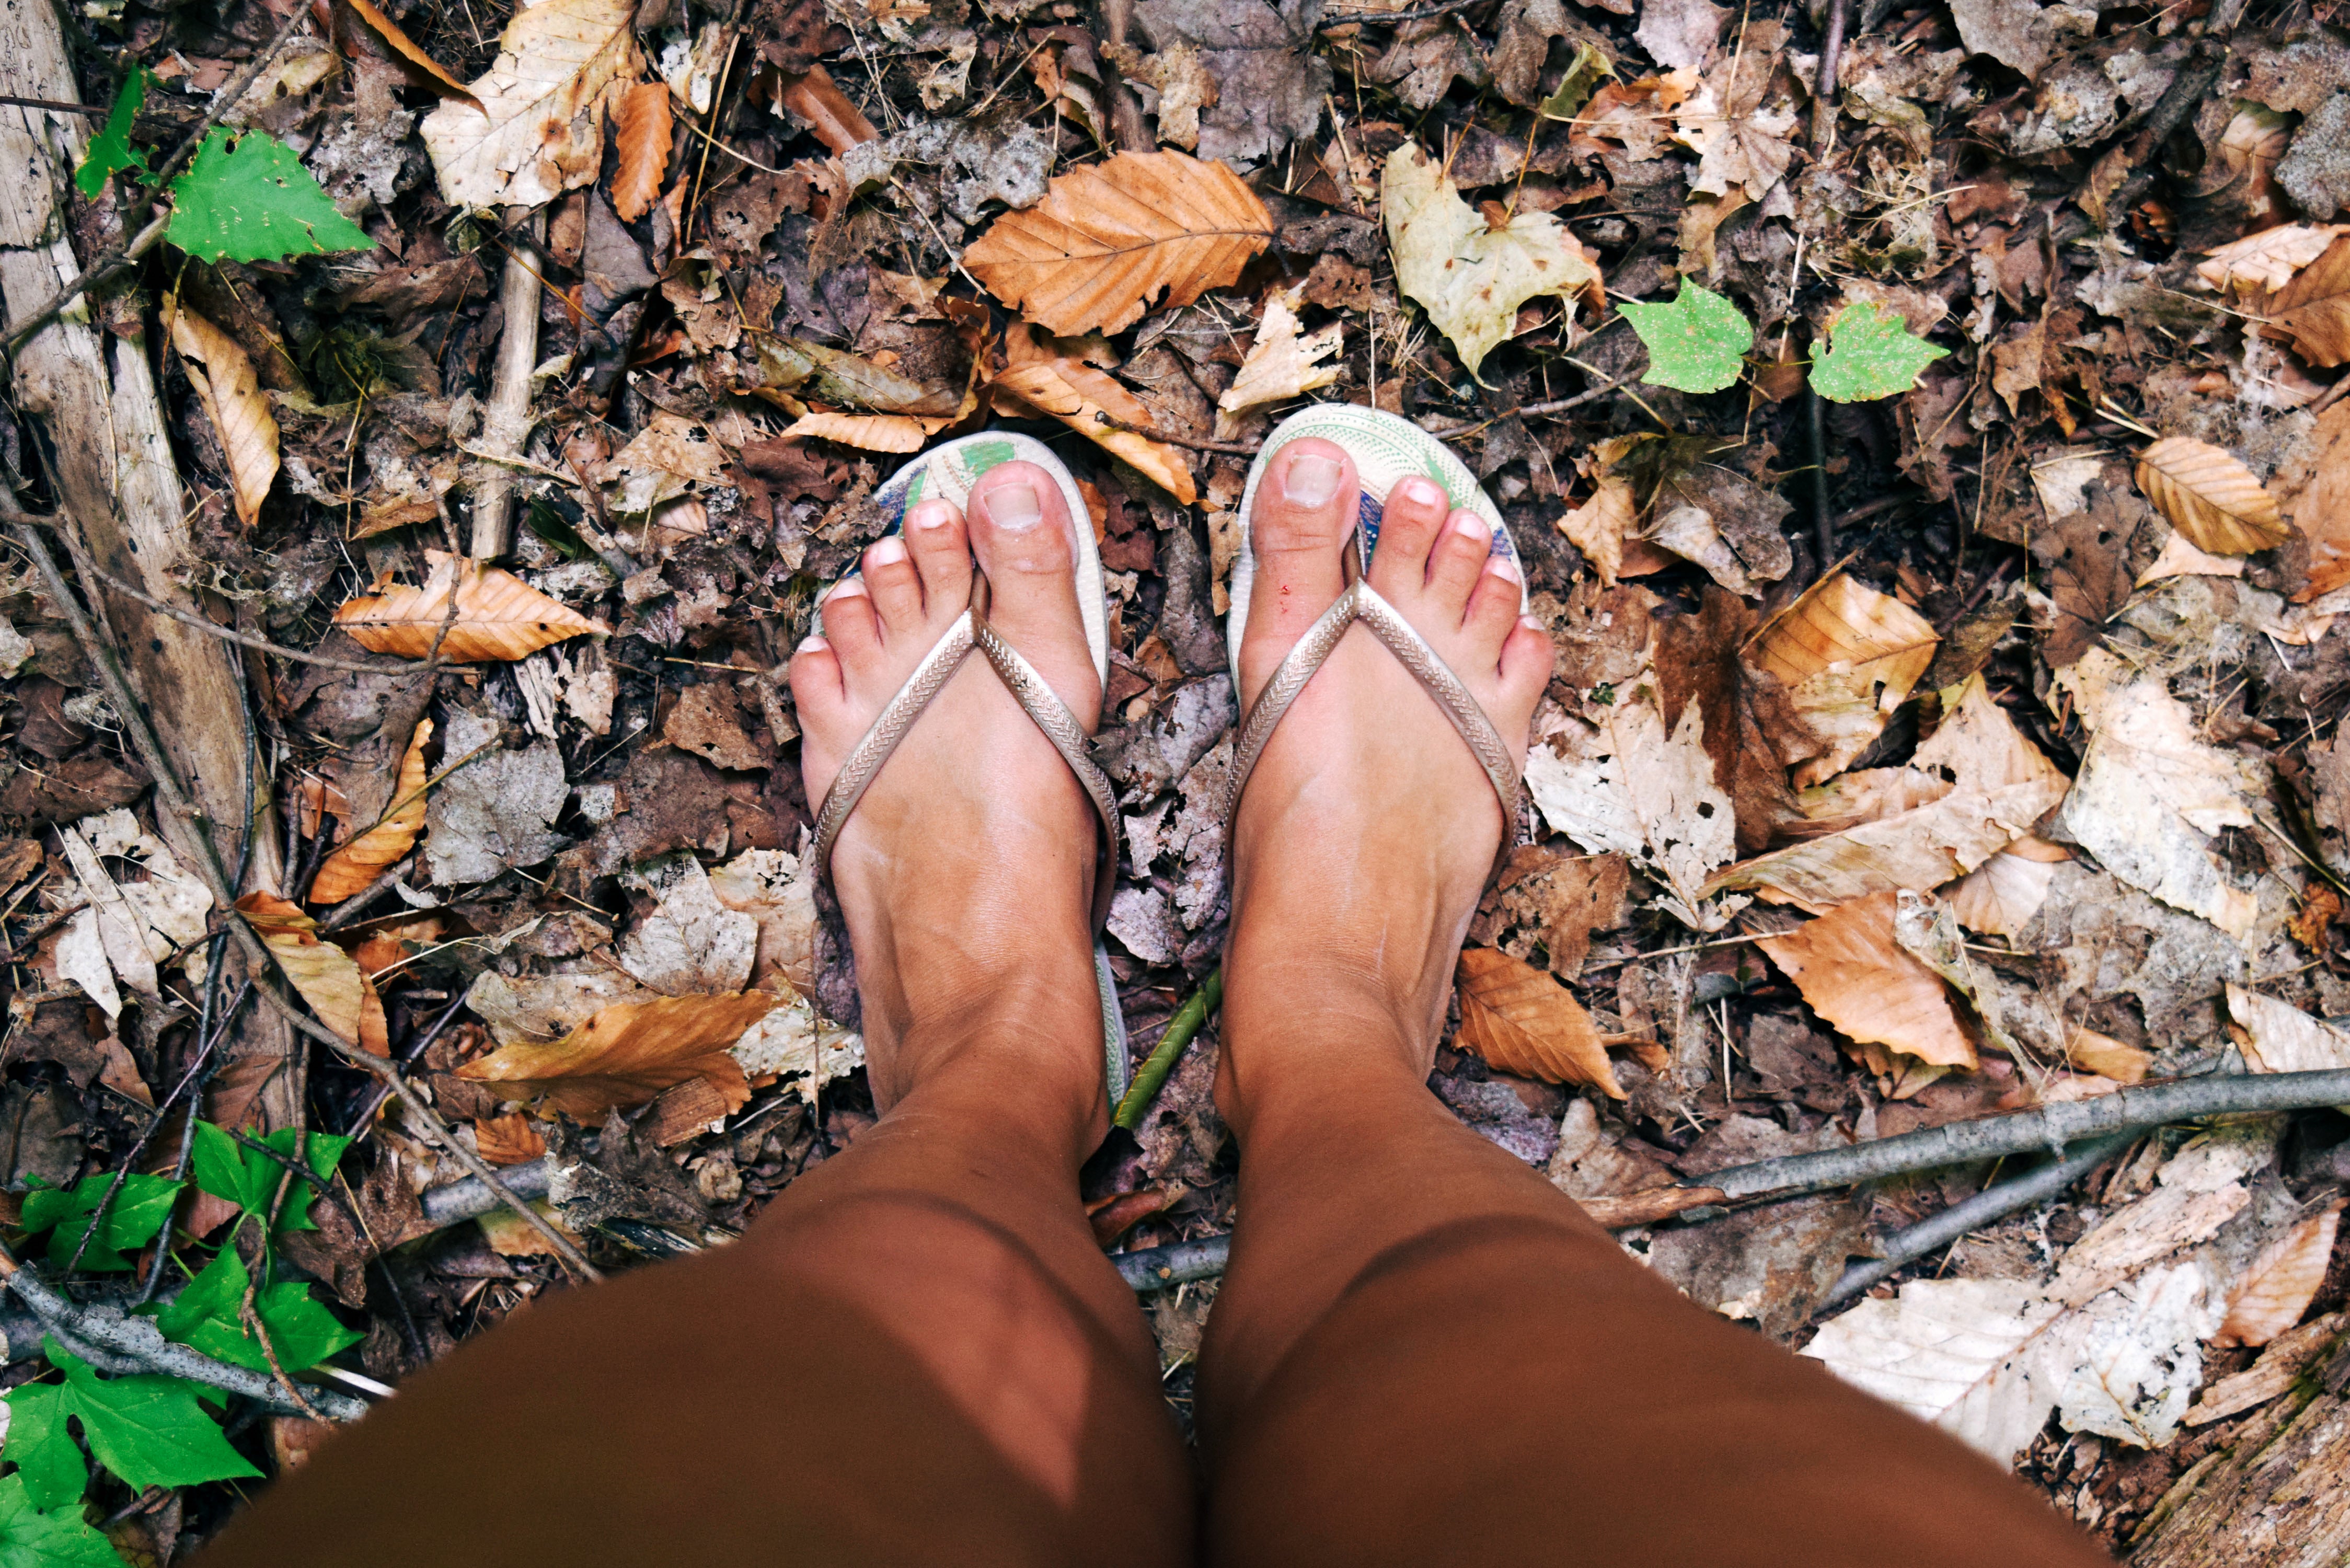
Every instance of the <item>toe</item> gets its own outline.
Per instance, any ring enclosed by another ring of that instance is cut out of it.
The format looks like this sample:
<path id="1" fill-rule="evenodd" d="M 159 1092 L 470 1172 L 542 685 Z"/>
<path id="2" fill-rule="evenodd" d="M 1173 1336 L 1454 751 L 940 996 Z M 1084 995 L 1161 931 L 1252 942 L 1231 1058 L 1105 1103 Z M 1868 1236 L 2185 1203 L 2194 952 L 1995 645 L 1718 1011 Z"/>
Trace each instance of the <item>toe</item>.
<path id="1" fill-rule="evenodd" d="M 1032 463 L 1012 461 L 991 469 L 973 488 L 969 514 L 971 546 L 989 582 L 988 621 L 1003 639 L 1034 663 L 1083 722 L 1098 708 L 1098 689 L 1076 600 L 1074 525 L 1059 484 L 1050 473 Z"/>
<path id="2" fill-rule="evenodd" d="M 861 571 L 886 642 L 918 632 L 924 619 L 923 587 L 905 539 L 894 534 L 872 544 L 864 554 Z"/>
<path id="3" fill-rule="evenodd" d="M 931 500 L 914 508 L 907 519 L 904 533 L 923 592 L 927 613 L 934 621 L 958 612 L 969 601 L 972 567 L 970 549 L 961 514 L 951 503 Z"/>
<path id="4" fill-rule="evenodd" d="M 1430 555 L 1425 589 L 1440 609 L 1448 609 L 1457 616 L 1465 611 L 1471 591 L 1479 580 L 1490 555 L 1492 536 L 1491 527 L 1473 512 L 1462 510 L 1452 513 Z"/>
<path id="5" fill-rule="evenodd" d="M 1479 663 L 1487 668 L 1498 663 L 1502 648 L 1516 622 L 1522 605 L 1521 577 L 1515 564 L 1504 556 L 1490 556 L 1471 593 L 1462 628 Z"/>
<path id="6" fill-rule="evenodd" d="M 881 631 L 870 595 L 860 579 L 850 578 L 840 585 L 821 603 L 823 632 L 841 667 L 844 688 L 852 691 L 858 689 L 859 671 L 877 666 L 880 660 Z"/>
<path id="7" fill-rule="evenodd" d="M 1354 465 L 1343 449 L 1319 438 L 1300 438 L 1286 444 L 1268 463 L 1257 487 L 1249 521 L 1255 564 L 1244 642 L 1243 701 L 1250 701 L 1283 655 L 1343 591 L 1345 584 L 1341 550 L 1350 541 L 1356 523 L 1358 489 Z"/>
<path id="8" fill-rule="evenodd" d="M 1535 706 L 1553 673 L 1556 657 L 1552 639 L 1541 622 L 1531 616 L 1520 618 L 1503 646 L 1499 664 L 1501 685 L 1499 710 L 1492 715 L 1505 732 L 1522 744 Z"/>
<path id="9" fill-rule="evenodd" d="M 827 638 L 812 635 L 804 639 L 788 662 L 788 678 L 795 709 L 811 716 L 842 711 L 847 701 L 842 668 Z"/>
<path id="10" fill-rule="evenodd" d="M 1426 476 L 1413 476 L 1398 483 L 1388 495 L 1367 576 L 1373 587 L 1391 600 L 1404 594 L 1417 595 L 1425 582 L 1429 554 L 1438 539 L 1449 512 L 1449 498 L 1443 487 Z"/>

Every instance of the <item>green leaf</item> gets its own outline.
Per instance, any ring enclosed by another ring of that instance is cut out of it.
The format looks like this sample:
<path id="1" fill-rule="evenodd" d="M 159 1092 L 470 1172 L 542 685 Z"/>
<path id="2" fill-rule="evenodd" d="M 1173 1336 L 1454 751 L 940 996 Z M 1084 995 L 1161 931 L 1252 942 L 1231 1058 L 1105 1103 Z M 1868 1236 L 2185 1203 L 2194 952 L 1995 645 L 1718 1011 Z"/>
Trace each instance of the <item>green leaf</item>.
<path id="1" fill-rule="evenodd" d="M 1625 301 L 1618 306 L 1649 351 L 1650 365 L 1643 382 L 1695 393 L 1718 391 L 1733 384 L 1741 371 L 1743 356 L 1754 342 L 1751 324 L 1730 300 L 1684 278 L 1675 301 L 1666 305 Z"/>
<path id="2" fill-rule="evenodd" d="M 69 1392 L 58 1385 L 33 1384 L 19 1386 L 6 1397 L 8 1417 L 5 1443 L 0 1443 L 0 1459 L 16 1464 L 21 1485 L 35 1506 L 47 1512 L 78 1501 L 88 1487 L 87 1462 L 68 1428 Z"/>
<path id="3" fill-rule="evenodd" d="M 329 1179 L 352 1137 L 312 1132 L 302 1146 L 308 1168 L 323 1182 Z M 280 1232 L 318 1229 L 309 1217 L 317 1189 L 296 1178 L 281 1206 L 277 1228 Z M 261 1141 L 289 1162 L 295 1159 L 300 1137 L 296 1128 L 275 1131 Z M 245 1150 L 248 1161 L 260 1160 L 269 1167 L 270 1191 L 274 1196 L 277 1176 L 285 1174 L 286 1168 L 249 1148 Z"/>
<path id="4" fill-rule="evenodd" d="M 122 83 L 101 130 L 90 140 L 84 160 L 76 174 L 76 184 L 85 196 L 95 199 L 102 193 L 108 182 L 115 173 L 133 168 L 144 172 L 149 168 L 144 153 L 131 147 L 128 138 L 152 77 L 144 67 L 134 65 Z"/>
<path id="5" fill-rule="evenodd" d="M 1949 352 L 1910 333 L 1899 314 L 1883 311 L 1872 301 L 1859 301 L 1844 308 L 1830 325 L 1830 341 L 1824 354 L 1815 343 L 1809 384 L 1824 398 L 1842 403 L 1893 397 L 1912 389 L 1925 366 Z"/>
<path id="6" fill-rule="evenodd" d="M 192 1171 L 201 1190 L 252 1211 L 265 1212 L 269 1191 L 274 1189 L 274 1177 L 269 1186 L 255 1189 L 249 1177 L 247 1153 L 230 1132 L 212 1123 L 198 1121 L 192 1150 Z"/>
<path id="7" fill-rule="evenodd" d="M 0 1568 L 122 1568 L 122 1560 L 105 1536 L 73 1512 L 50 1513 L 37 1510 L 22 1472 L 0 1479 Z"/>
<path id="8" fill-rule="evenodd" d="M 155 1485 L 172 1487 L 234 1478 L 259 1477 L 261 1473 L 230 1445 L 221 1428 L 198 1404 L 198 1386 L 175 1377 L 142 1374 L 101 1380 L 92 1367 L 45 1339 L 45 1354 L 66 1376 L 71 1412 L 79 1419 L 92 1453 L 107 1469 L 135 1490 Z"/>
<path id="9" fill-rule="evenodd" d="M 82 1179 L 72 1190 L 37 1189 L 26 1198 L 23 1223 L 28 1233 L 55 1228 L 47 1249 L 47 1258 L 62 1266 L 81 1251 L 80 1268 L 96 1272 L 128 1270 L 131 1261 L 117 1249 L 140 1249 L 153 1241 L 183 1185 L 161 1175 L 129 1174 L 109 1208 L 101 1232 L 85 1248 L 81 1242 L 98 1206 L 114 1182 L 112 1174 L 94 1173 Z"/>
<path id="10" fill-rule="evenodd" d="M 275 261 L 289 255 L 373 248 L 374 243 L 357 224 L 343 217 L 291 150 L 258 130 L 235 132 L 216 126 L 208 135 L 189 169 L 171 187 L 173 207 L 166 240 L 198 260 Z"/>
<path id="11" fill-rule="evenodd" d="M 1579 43 L 1557 90 L 1539 105 L 1537 112 L 1544 118 L 1570 121 L 1587 102 L 1603 78 L 1617 75 L 1607 57 L 1588 41 Z"/>
<path id="12" fill-rule="evenodd" d="M 156 1314 L 158 1326 L 166 1336 L 219 1359 L 259 1372 L 271 1372 L 267 1355 L 241 1322 L 240 1311 L 250 1273 L 234 1251 L 225 1248 L 173 1301 Z M 305 1283 L 286 1280 L 257 1291 L 255 1308 L 286 1373 L 296 1373 L 359 1341 L 363 1335 L 344 1326 L 324 1305 L 312 1299 Z"/>

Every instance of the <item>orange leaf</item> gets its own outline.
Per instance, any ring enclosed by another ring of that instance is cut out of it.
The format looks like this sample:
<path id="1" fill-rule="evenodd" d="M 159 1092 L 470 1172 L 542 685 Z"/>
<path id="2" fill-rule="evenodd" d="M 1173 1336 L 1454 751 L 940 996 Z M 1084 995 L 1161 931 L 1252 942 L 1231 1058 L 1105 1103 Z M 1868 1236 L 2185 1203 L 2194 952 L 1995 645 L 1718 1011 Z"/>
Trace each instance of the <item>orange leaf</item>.
<path id="1" fill-rule="evenodd" d="M 777 93 L 777 103 L 807 122 L 819 141 L 836 157 L 862 143 L 879 140 L 879 133 L 853 103 L 840 90 L 822 66 L 816 66 L 804 74 L 785 76 Z"/>
<path id="2" fill-rule="evenodd" d="M 2343 1204 L 2337 1198 L 2328 1208 L 2298 1222 L 2260 1252 L 2231 1288 L 2226 1318 L 2212 1343 L 2218 1345 L 2263 1345 L 2299 1324 L 2328 1272 Z"/>
<path id="3" fill-rule="evenodd" d="M 1976 1052 L 1960 1027 L 1941 978 L 1896 941 L 1894 920 L 1898 892 L 1889 889 L 1844 905 L 1785 935 L 1758 939 L 1756 943 L 1794 982 L 1814 1011 L 1857 1044 L 1878 1043 L 1933 1065 L 1976 1067 Z"/>
<path id="4" fill-rule="evenodd" d="M 1149 425 L 1149 410 L 1114 379 L 1077 360 L 1064 358 L 1017 365 L 999 374 L 990 383 L 990 389 L 1006 391 L 1063 422 L 1120 458 L 1187 506 L 1195 503 L 1198 490 L 1178 449 L 1101 421 L 1097 415 L 1106 414 L 1127 424 Z"/>
<path id="5" fill-rule="evenodd" d="M 1812 587 L 1755 637 L 1754 663 L 1786 684 L 1794 710 L 1826 749 L 1797 765 L 1792 779 L 1799 789 L 1818 784 L 1838 774 L 1875 740 L 1934 659 L 1938 639 L 1931 625 L 1908 607 L 1840 572 Z"/>
<path id="6" fill-rule="evenodd" d="M 207 319 L 179 306 L 176 294 L 167 300 L 166 312 L 173 344 L 217 435 L 229 466 L 229 477 L 238 516 L 249 527 L 255 523 L 280 467 L 280 431 L 246 350 L 234 337 Z"/>
<path id="7" fill-rule="evenodd" d="M 371 979 L 390 968 L 405 961 L 415 951 L 438 940 L 444 928 L 439 916 L 429 916 L 421 919 L 374 929 L 351 950 L 354 960 Z"/>
<path id="8" fill-rule="evenodd" d="M 411 39 L 394 21 L 369 0 L 348 0 L 352 9 L 404 58 L 420 67 L 451 95 L 480 108 L 479 101 L 469 89 Z"/>
<path id="9" fill-rule="evenodd" d="M 643 215 L 659 197 L 672 144 L 672 112 L 668 87 L 659 81 L 633 87 L 617 99 L 613 113 L 617 132 L 618 166 L 609 191 L 614 210 L 622 220 L 632 222 Z"/>
<path id="10" fill-rule="evenodd" d="M 2218 446 L 2190 438 L 2170 437 L 2158 441 L 2139 455 L 2135 475 L 2138 488 L 2164 516 L 2199 549 L 2220 555 L 2241 555 L 2272 548 L 2284 541 L 2289 532 L 2272 496 L 2245 464 Z"/>
<path id="11" fill-rule="evenodd" d="M 1058 336 L 1119 331 L 1136 322 L 1163 289 L 1168 306 L 1189 306 L 1206 290 L 1233 284 L 1249 259 L 1270 244 L 1275 227 L 1262 200 L 1226 165 L 1161 151 L 1154 153 L 1122 152 L 1103 163 L 1085 166 L 1052 181 L 1042 202 L 1001 217 L 963 255 L 963 265 L 989 290 Z"/>
<path id="12" fill-rule="evenodd" d="M 1574 996 L 1549 975 L 1496 949 L 1470 949 L 1461 953 L 1456 974 L 1461 1021 L 1456 1042 L 1503 1071 L 1551 1082 L 1593 1085 L 1617 1100 L 1625 1098 L 1594 1022 Z"/>
<path id="13" fill-rule="evenodd" d="M 2320 256 L 2269 298 L 2264 314 L 2273 327 L 2289 336 L 2296 351 L 2314 367 L 2334 367 L 2350 359 L 2350 234 L 2336 238 Z"/>
<path id="14" fill-rule="evenodd" d="M 550 598 L 504 570 L 479 566 L 446 552 L 426 551 L 431 575 L 421 587 L 393 585 L 380 594 L 351 598 L 336 612 L 335 622 L 369 651 L 420 659 L 427 657 L 440 639 L 442 657 L 454 662 L 519 659 L 546 646 L 585 632 L 608 633 L 609 628 Z M 452 621 L 450 613 L 452 596 L 456 612 Z"/>
<path id="15" fill-rule="evenodd" d="M 951 421 L 925 420 L 905 415 L 824 412 L 805 414 L 783 432 L 783 438 L 817 438 L 873 452 L 909 453 L 919 452 L 936 428 Z"/>
<path id="16" fill-rule="evenodd" d="M 599 1118 L 613 1108 L 645 1103 L 667 1087 L 695 1077 L 709 1077 L 726 1094 L 730 1113 L 749 1100 L 749 1085 L 728 1048 L 784 998 L 754 991 L 725 995 L 689 995 L 608 1005 L 560 1040 L 548 1044 L 520 1042 L 456 1069 L 459 1077 L 495 1085 L 515 1098 L 544 1096 L 550 1107 L 577 1116 Z"/>
<path id="17" fill-rule="evenodd" d="M 307 894 L 310 904 L 337 903 L 357 895 L 412 849 L 425 823 L 427 773 L 423 752 L 434 728 L 432 720 L 421 720 L 402 761 L 390 807 L 374 826 L 334 851 L 321 866 Z"/>
<path id="18" fill-rule="evenodd" d="M 317 923 L 294 904 L 265 892 L 255 892 L 237 901 L 236 907 L 261 937 L 291 983 L 326 1027 L 342 1040 L 381 1057 L 390 1055 L 386 1017 L 374 984 L 349 954 L 316 936 Z"/>
<path id="19" fill-rule="evenodd" d="M 496 1116 L 474 1120 L 476 1149 L 485 1162 L 494 1166 L 510 1166 L 526 1163 L 546 1155 L 547 1145 L 528 1116 L 516 1112 Z"/>

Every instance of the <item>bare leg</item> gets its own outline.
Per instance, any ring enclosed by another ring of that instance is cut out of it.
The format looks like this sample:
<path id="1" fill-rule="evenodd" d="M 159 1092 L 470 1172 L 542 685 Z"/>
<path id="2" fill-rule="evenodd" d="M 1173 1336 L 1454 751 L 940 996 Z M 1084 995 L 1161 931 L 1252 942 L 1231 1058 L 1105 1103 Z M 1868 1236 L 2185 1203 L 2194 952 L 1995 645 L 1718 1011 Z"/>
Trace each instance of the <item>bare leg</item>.
<path id="1" fill-rule="evenodd" d="M 849 1150 L 791 1186 L 737 1245 L 536 1305 L 416 1379 L 228 1530 L 205 1568 L 238 1563 L 788 1563 L 1178 1564 L 1191 1560 L 1191 1475 L 1159 1394 L 1155 1350 L 1133 1300 L 1094 1243 L 1077 1199 L 1076 1170 L 1105 1130 L 1099 1030 L 1086 923 L 1093 827 L 1079 787 L 983 662 L 973 659 L 922 719 L 864 799 L 834 858 L 858 962 L 879 1122 Z M 1072 595 L 1068 531 L 1055 487 L 1021 463 L 983 479 L 969 532 L 951 507 L 918 507 L 906 538 L 868 551 L 865 583 L 825 606 L 829 641 L 803 649 L 793 669 L 812 795 L 968 597 L 972 551 L 989 567 L 994 623 L 1089 723 L 1099 703 Z"/>
<path id="2" fill-rule="evenodd" d="M 1216 1564 L 1627 1563 L 1780 1565 L 2095 1563 L 2102 1557 L 2030 1494 L 1951 1440 L 1678 1298 L 1538 1176 L 1459 1126 L 1425 1090 L 1451 970 L 1502 826 L 1490 787 L 1435 704 L 1357 628 L 1297 702 L 1261 763 L 1237 826 L 1219 1098 L 1243 1151 L 1236 1251 L 1208 1328 L 1197 1393 L 1211 1490 L 1207 1552 Z M 1516 626 L 1517 583 L 1486 563 L 1482 525 L 1402 486 L 1389 501 L 1370 578 L 1466 680 L 1504 734 L 1521 745 L 1551 657 L 1539 629 Z M 1338 461 L 1341 472 L 1268 476 L 1253 523 L 1261 570 L 1243 654 L 1243 701 L 1339 588 L 1340 520 L 1354 517 L 1353 476 L 1337 448 L 1300 441 L 1275 465 Z"/>

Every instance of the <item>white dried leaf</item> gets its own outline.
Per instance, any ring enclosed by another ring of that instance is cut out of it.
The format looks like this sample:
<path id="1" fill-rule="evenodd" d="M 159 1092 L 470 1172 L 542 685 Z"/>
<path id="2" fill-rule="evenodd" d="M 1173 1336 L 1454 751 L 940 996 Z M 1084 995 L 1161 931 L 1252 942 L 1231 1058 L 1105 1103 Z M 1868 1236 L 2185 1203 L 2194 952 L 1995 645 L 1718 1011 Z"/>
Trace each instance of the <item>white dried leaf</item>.
<path id="1" fill-rule="evenodd" d="M 668 995 L 734 993 L 749 986 L 759 934 L 758 920 L 722 905 L 698 859 L 689 851 L 658 857 L 624 876 L 625 885 L 655 897 L 657 908 L 626 934 L 616 954 L 619 964 L 638 981 Z"/>
<path id="2" fill-rule="evenodd" d="M 2350 1066 L 2350 1034 L 2289 1004 L 2230 982 L 2226 991 L 2228 1015 L 2242 1033 L 2241 1047 L 2249 1068 L 2255 1073 L 2274 1073 L 2337 1070 Z"/>
<path id="3" fill-rule="evenodd" d="M 1918 1280 L 1905 1283 L 1897 1300 L 1867 1299 L 1827 1323 L 1801 1354 L 1820 1361 L 1845 1380 L 1940 1428 L 2004 1465 L 2036 1437 L 2057 1394 L 2036 1366 L 2035 1341 L 2059 1316 L 2062 1310 L 2022 1282 L 1985 1280 Z"/>
<path id="4" fill-rule="evenodd" d="M 488 72 L 469 86 L 476 103 L 446 98 L 420 128 L 446 201 L 459 207 L 536 206 L 598 178 L 603 152 L 606 101 L 643 74 L 630 26 L 635 11 L 630 0 L 542 0 L 516 13 L 500 38 L 500 54 Z"/>

